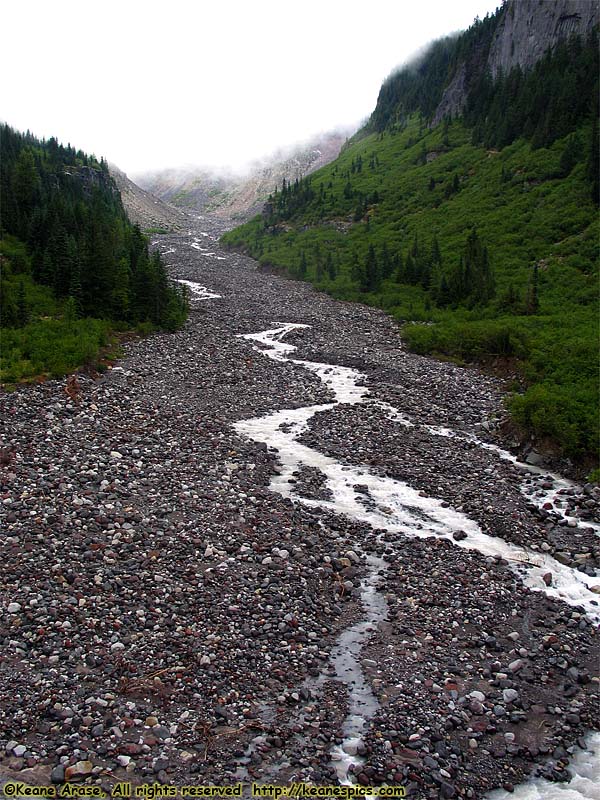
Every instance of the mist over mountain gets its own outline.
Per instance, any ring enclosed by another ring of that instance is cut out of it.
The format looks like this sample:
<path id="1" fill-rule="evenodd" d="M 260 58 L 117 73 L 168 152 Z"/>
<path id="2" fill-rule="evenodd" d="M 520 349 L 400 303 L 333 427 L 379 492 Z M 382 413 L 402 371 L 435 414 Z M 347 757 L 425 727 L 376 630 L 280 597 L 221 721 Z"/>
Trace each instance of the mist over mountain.
<path id="1" fill-rule="evenodd" d="M 583 0 L 518 0 L 504 3 L 495 13 L 475 22 L 471 28 L 462 34 L 453 34 L 431 43 L 410 63 L 398 69 L 384 81 L 368 129 L 383 130 L 394 116 L 419 110 L 436 125 L 449 115 L 456 116 L 465 111 L 470 93 L 477 90 L 478 85 L 489 78 L 495 80 L 507 75 L 513 70 L 529 70 L 552 48 L 572 36 L 587 37 L 599 22 L 599 4 Z"/>
<path id="2" fill-rule="evenodd" d="M 178 230 L 185 227 L 185 215 L 176 208 L 164 202 L 154 195 L 144 190 L 135 183 L 121 170 L 115 164 L 109 164 L 109 171 L 120 193 L 123 205 L 131 222 L 143 228 L 162 228 L 172 230 Z"/>
<path id="3" fill-rule="evenodd" d="M 165 170 L 133 176 L 138 185 L 166 203 L 196 212 L 211 212 L 225 219 L 244 221 L 260 211 L 269 194 L 285 180 L 291 182 L 313 172 L 334 160 L 352 131 L 348 129 L 341 129 L 320 135 L 303 144 L 281 149 L 268 158 L 254 163 L 246 174 L 239 174 L 202 168 L 182 168 Z"/>

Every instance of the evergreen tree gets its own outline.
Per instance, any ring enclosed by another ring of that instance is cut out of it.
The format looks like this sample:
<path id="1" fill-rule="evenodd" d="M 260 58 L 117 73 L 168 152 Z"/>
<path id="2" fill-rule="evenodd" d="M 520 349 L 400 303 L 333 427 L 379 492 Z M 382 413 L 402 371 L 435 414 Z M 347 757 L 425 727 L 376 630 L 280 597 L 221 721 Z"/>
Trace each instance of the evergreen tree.
<path id="1" fill-rule="evenodd" d="M 336 277 L 336 269 L 331 252 L 329 251 L 327 255 L 326 264 L 326 269 L 328 276 L 331 281 L 335 281 Z"/>
<path id="2" fill-rule="evenodd" d="M 486 304 L 494 294 L 494 281 L 490 267 L 487 249 L 483 245 L 474 227 L 467 238 L 464 257 L 464 275 L 463 296 L 457 299 L 470 299 L 472 304 Z"/>
<path id="3" fill-rule="evenodd" d="M 384 242 L 381 249 L 381 277 L 384 281 L 391 277 L 393 270 L 393 265 L 392 260 L 389 253 L 387 242 Z"/>
<path id="4" fill-rule="evenodd" d="M 119 319 L 130 322 L 153 318 L 158 325 L 165 316 L 167 305 L 184 309 L 181 292 L 169 284 L 159 255 L 153 256 L 151 275 L 146 274 L 149 260 L 147 239 L 128 221 L 106 163 L 59 144 L 55 137 L 43 143 L 28 133 L 23 136 L 4 124 L 0 130 L 0 224 L 2 232 L 18 238 L 26 245 L 32 266 L 24 268 L 31 279 L 51 287 L 58 298 L 72 296 L 78 314 L 109 318 L 118 310 Z M 96 174 L 91 187 L 88 173 L 82 174 L 82 166 Z M 144 285 L 143 277 L 149 277 L 152 293 Z M 135 274 L 140 265 L 142 275 Z"/>
<path id="5" fill-rule="evenodd" d="M 130 293 L 130 269 L 127 261 L 124 257 L 120 259 L 116 270 L 111 299 L 112 313 L 115 319 L 120 320 L 126 320 L 129 315 Z"/>
<path id="6" fill-rule="evenodd" d="M 394 256 L 395 278 L 397 283 L 405 283 L 405 269 L 402 254 L 403 253 L 399 252 Z"/>
<path id="7" fill-rule="evenodd" d="M 528 291 L 526 307 L 526 314 L 533 315 L 539 312 L 539 265 L 536 260 L 533 265 Z"/>
<path id="8" fill-rule="evenodd" d="M 46 249 L 43 254 L 40 275 L 40 281 L 45 284 L 51 286 L 54 284 L 54 264 L 49 249 Z"/>
<path id="9" fill-rule="evenodd" d="M 18 285 L 17 300 L 17 322 L 20 327 L 24 327 L 27 323 L 29 319 L 29 311 L 26 298 L 24 281 L 20 280 Z"/>
<path id="10" fill-rule="evenodd" d="M 64 317 L 65 321 L 71 325 L 78 319 L 78 312 L 77 308 L 76 303 L 73 297 L 69 297 L 65 303 L 64 312 Z"/>
<path id="11" fill-rule="evenodd" d="M 361 267 L 356 251 L 352 251 L 350 276 L 352 281 L 357 284 L 360 290 L 364 292 L 365 280 L 365 271 L 363 267 Z"/>
<path id="12" fill-rule="evenodd" d="M 577 134 L 571 134 L 567 139 L 560 160 L 560 171 L 562 176 L 565 177 L 569 175 L 574 167 L 578 162 L 580 158 L 581 148 L 581 143 Z"/>
<path id="13" fill-rule="evenodd" d="M 493 273 L 490 267 L 487 248 L 483 245 L 474 227 L 467 237 L 464 250 L 459 259 L 447 272 L 441 272 L 437 289 L 433 291 L 439 306 L 465 304 L 469 306 L 487 303 L 495 294 L 495 283 Z"/>
<path id="14" fill-rule="evenodd" d="M 14 233 L 22 239 L 28 241 L 33 212 L 39 195 L 40 183 L 33 154 L 29 147 L 24 147 L 20 151 L 13 169 L 12 191 L 17 204 L 15 226 Z"/>
<path id="15" fill-rule="evenodd" d="M 318 240 L 314 246 L 315 269 L 315 273 L 316 279 L 319 283 L 323 278 L 323 265 L 321 244 Z"/>
<path id="16" fill-rule="evenodd" d="M 374 246 L 370 244 L 368 249 L 367 258 L 365 263 L 364 278 L 361 289 L 365 292 L 374 292 L 379 290 L 380 286 L 381 278 Z"/>
<path id="17" fill-rule="evenodd" d="M 414 258 L 410 250 L 407 254 L 404 265 L 404 281 L 409 284 L 413 284 L 417 282 L 417 271 Z"/>
<path id="18" fill-rule="evenodd" d="M 305 279 L 307 272 L 307 262 L 305 252 L 301 251 L 299 270 L 298 274 L 301 279 Z"/>
<path id="19" fill-rule="evenodd" d="M 67 295 L 70 280 L 71 264 L 71 250 L 66 231 L 62 225 L 57 224 L 54 228 L 50 238 L 49 245 L 51 255 L 54 266 L 53 281 L 53 287 L 57 296 L 61 297 Z"/>
<path id="20" fill-rule="evenodd" d="M 511 313 L 522 313 L 522 303 L 521 298 L 513 283 L 511 282 L 498 301 L 498 309 L 501 311 L 505 311 Z"/>
<path id="21" fill-rule="evenodd" d="M 596 203 L 600 203 L 600 144 L 598 118 L 596 114 L 593 124 L 590 139 L 590 144 L 587 165 L 587 174 L 591 184 L 591 194 L 592 198 Z"/>
<path id="22" fill-rule="evenodd" d="M 81 282 L 81 265 L 78 259 L 75 259 L 72 265 L 71 270 L 69 288 L 69 296 L 72 297 L 75 303 L 78 317 L 82 316 L 83 305 L 82 298 L 83 298 Z"/>
<path id="23" fill-rule="evenodd" d="M 431 264 L 440 267 L 442 264 L 442 260 L 441 253 L 438 240 L 436 235 L 434 234 L 432 241 L 431 248 L 431 253 L 430 258 Z"/>
<path id="24" fill-rule="evenodd" d="M 446 275 L 442 273 L 439 286 L 437 290 L 435 298 L 438 305 L 443 308 L 449 305 L 452 301 L 452 297 L 450 287 Z"/>

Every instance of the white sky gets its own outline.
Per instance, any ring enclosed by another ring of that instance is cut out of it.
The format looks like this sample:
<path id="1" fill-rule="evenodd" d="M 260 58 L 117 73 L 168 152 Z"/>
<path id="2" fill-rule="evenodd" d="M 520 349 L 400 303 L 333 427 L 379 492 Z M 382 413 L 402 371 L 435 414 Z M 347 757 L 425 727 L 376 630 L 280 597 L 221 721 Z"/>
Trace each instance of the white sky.
<path id="1" fill-rule="evenodd" d="M 501 0 L 217 0 L 6 0 L 0 4 L 0 25 L 3 32 L 0 50 L 0 120 L 44 138 L 52 136 L 113 162 L 129 173 L 191 164 L 239 168 L 254 159 L 337 126 L 356 125 L 372 112 L 382 80 L 398 65 L 431 40 L 469 26 L 475 17 L 494 11 Z"/>

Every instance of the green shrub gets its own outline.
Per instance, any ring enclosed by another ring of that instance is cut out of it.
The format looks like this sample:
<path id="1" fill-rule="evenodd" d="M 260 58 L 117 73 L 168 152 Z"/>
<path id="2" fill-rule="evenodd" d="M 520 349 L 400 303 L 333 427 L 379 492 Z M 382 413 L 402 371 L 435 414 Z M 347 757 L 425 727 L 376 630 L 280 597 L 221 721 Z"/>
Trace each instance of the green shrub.
<path id="1" fill-rule="evenodd" d="M 565 454 L 573 458 L 577 459 L 589 453 L 597 453 L 599 432 L 598 419 L 594 411 L 594 387 L 568 385 L 564 386 L 553 383 L 541 383 L 531 387 L 522 395 L 514 395 L 508 400 L 507 405 L 515 420 L 540 437 L 549 437 L 560 444 Z"/>
<path id="2" fill-rule="evenodd" d="M 81 365 L 90 364 L 97 356 L 100 348 L 108 342 L 108 325 L 105 321 L 86 318 L 81 320 L 40 320 L 29 324 L 21 328 L 0 328 L 0 381 L 9 383 L 44 375 L 58 377 L 72 371 Z"/>
<path id="3" fill-rule="evenodd" d="M 144 337 L 148 336 L 153 333 L 157 330 L 155 325 L 148 321 L 143 322 L 139 322 L 136 326 L 136 333 L 141 336 Z"/>
<path id="4" fill-rule="evenodd" d="M 492 357 L 524 357 L 528 350 L 527 334 L 511 320 L 457 321 L 451 319 L 445 322 L 431 325 L 422 325 L 406 324 L 402 331 L 403 337 L 411 349 L 418 353 L 455 356 L 464 361 L 472 361 Z"/>

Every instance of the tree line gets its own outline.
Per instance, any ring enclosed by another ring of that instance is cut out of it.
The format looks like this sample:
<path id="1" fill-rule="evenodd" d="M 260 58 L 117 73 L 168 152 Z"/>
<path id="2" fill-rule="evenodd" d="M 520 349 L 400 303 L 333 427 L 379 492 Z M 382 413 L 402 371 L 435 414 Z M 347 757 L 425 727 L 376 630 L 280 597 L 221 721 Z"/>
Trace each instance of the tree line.
<path id="1" fill-rule="evenodd" d="M 170 283 L 159 253 L 149 253 L 147 240 L 138 227 L 130 223 L 123 208 L 118 190 L 109 174 L 106 162 L 58 143 L 56 139 L 40 140 L 29 133 L 23 134 L 4 124 L 0 131 L 0 191 L 2 239 L 12 239 L 12 244 L 4 248 L 2 294 L 4 327 L 22 326 L 28 319 L 25 280 L 49 287 L 56 298 L 68 301 L 69 313 L 76 317 L 98 317 L 129 323 L 148 322 L 173 331 L 182 324 L 187 314 L 187 301 L 184 290 Z M 19 243 L 25 244 L 25 255 L 19 247 Z"/>
<path id="2" fill-rule="evenodd" d="M 473 84 L 469 92 L 464 113 L 465 123 L 473 128 L 473 143 L 491 147 L 503 148 L 520 137 L 530 140 L 534 148 L 548 147 L 555 141 L 563 138 L 587 121 L 597 120 L 600 67 L 597 32 L 593 31 L 585 40 L 578 36 L 559 43 L 545 54 L 530 70 L 524 72 L 518 65 L 505 75 L 501 73 L 493 80 L 488 72 L 483 72 Z M 597 151 L 597 143 L 590 142 L 587 149 Z"/>

